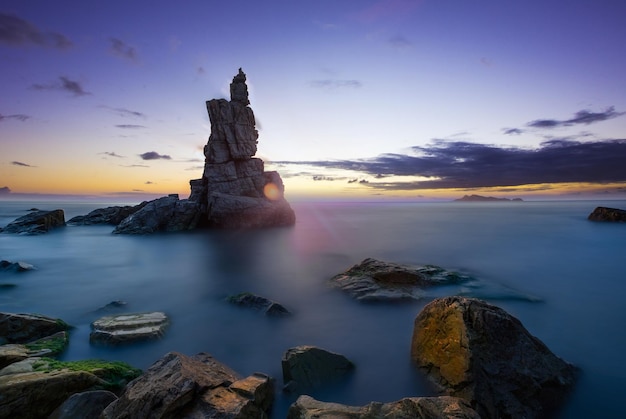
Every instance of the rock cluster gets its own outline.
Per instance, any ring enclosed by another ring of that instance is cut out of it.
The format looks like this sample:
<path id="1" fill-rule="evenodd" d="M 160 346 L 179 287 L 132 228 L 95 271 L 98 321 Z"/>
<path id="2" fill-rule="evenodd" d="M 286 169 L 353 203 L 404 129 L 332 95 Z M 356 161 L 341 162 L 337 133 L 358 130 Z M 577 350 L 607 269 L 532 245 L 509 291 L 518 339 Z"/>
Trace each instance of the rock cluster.
<path id="1" fill-rule="evenodd" d="M 28 214 L 18 218 L 9 224 L 4 229 L 0 229 L 0 232 L 5 233 L 14 233 L 28 235 L 34 235 L 43 234 L 55 228 L 65 226 L 64 210 L 60 209 L 50 211 L 36 210 Z"/>
<path id="2" fill-rule="evenodd" d="M 597 221 L 622 222 L 626 222 L 626 210 L 604 207 L 598 207 L 588 216 L 588 220 Z"/>

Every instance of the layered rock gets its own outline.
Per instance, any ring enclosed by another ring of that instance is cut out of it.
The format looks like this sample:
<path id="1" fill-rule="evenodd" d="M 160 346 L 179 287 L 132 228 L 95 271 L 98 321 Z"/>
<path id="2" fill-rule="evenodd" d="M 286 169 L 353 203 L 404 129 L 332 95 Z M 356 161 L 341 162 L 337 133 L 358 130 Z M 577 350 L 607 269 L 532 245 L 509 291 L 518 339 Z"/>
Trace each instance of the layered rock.
<path id="1" fill-rule="evenodd" d="M 120 222 L 112 233 L 119 234 L 149 234 L 162 231 L 166 232 L 190 230 L 195 229 L 198 225 L 200 221 L 200 215 L 197 204 L 188 200 L 180 200 L 177 194 L 173 194 L 149 202 Z"/>
<path id="2" fill-rule="evenodd" d="M 157 417 L 165 419 L 201 417 L 208 418 L 267 418 L 267 412 L 271 405 L 273 397 L 273 382 L 267 375 L 257 373 L 242 379 L 238 374 L 209 355 L 201 353 L 191 357 L 175 352 L 170 352 L 156 362 L 140 377 L 129 384 L 119 398 L 106 408 L 100 417 L 105 419 L 114 418 Z"/>
<path id="3" fill-rule="evenodd" d="M 90 334 L 90 342 L 109 344 L 119 344 L 160 338 L 169 324 L 169 320 L 165 313 L 159 312 L 150 312 L 148 313 L 137 313 L 103 317 L 93 322 L 92 325 L 93 330 Z"/>
<path id="4" fill-rule="evenodd" d="M 204 149 L 205 165 L 202 178 L 190 181 L 191 187 L 190 201 L 197 202 L 210 227 L 221 228 L 251 228 L 294 225 L 295 221 L 295 214 L 284 198 L 284 187 L 278 172 L 265 172 L 263 160 L 253 157 L 257 150 L 258 132 L 255 127 L 255 117 L 249 103 L 245 73 L 240 69 L 230 86 L 231 100 L 215 99 L 205 102 L 211 123 L 211 133 L 207 144 Z"/>
<path id="5" fill-rule="evenodd" d="M 588 220 L 597 221 L 622 222 L 626 222 L 626 210 L 604 207 L 598 207 L 588 216 Z"/>
<path id="6" fill-rule="evenodd" d="M 48 211 L 37 210 L 18 218 L 9 224 L 3 229 L 0 232 L 5 233 L 15 233 L 27 235 L 32 235 L 43 234 L 55 228 L 65 226 L 64 210 L 60 209 Z"/>
<path id="7" fill-rule="evenodd" d="M 92 211 L 86 215 L 80 215 L 72 218 L 66 223 L 77 225 L 97 225 L 104 224 L 117 226 L 120 223 L 126 218 L 143 208 L 149 202 L 145 201 L 140 204 L 133 206 L 115 206 L 97 209 Z"/>
<path id="8" fill-rule="evenodd" d="M 291 392 L 300 392 L 314 388 L 318 388 L 325 384 L 333 382 L 351 372 L 354 368 L 354 364 L 343 355 L 335 353 L 313 346 L 304 345 L 288 349 L 283 356 L 282 361 L 282 366 L 284 389 Z"/>
<path id="9" fill-rule="evenodd" d="M 461 399 L 447 396 L 435 397 L 411 397 L 387 403 L 372 402 L 365 406 L 349 406 L 336 403 L 323 402 L 316 400 L 309 396 L 303 395 L 298 398 L 295 403 L 291 405 L 288 412 L 287 419 L 335 419 L 339 418 L 364 419 L 403 419 L 410 418 L 421 419 L 444 418 L 467 419 L 480 419 L 479 415 L 471 408 L 467 402 Z"/>
<path id="10" fill-rule="evenodd" d="M 435 300 L 423 308 L 415 320 L 411 349 L 411 357 L 418 367 L 424 371 L 440 389 L 449 395 L 466 399 L 482 418 L 522 418 L 549 417 L 562 403 L 575 381 L 576 368 L 556 356 L 538 339 L 530 334 L 518 320 L 503 310 L 480 300 L 461 297 L 448 297 Z"/>

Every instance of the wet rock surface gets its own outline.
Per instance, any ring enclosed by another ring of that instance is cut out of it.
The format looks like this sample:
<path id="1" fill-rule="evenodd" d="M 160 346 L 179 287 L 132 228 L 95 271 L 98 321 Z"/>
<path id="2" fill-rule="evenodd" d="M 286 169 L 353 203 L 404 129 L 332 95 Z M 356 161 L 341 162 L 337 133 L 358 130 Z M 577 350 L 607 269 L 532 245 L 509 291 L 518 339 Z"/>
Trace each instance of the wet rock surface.
<path id="1" fill-rule="evenodd" d="M 169 319 L 165 313 L 161 312 L 151 312 L 147 313 L 136 313 L 106 316 L 100 318 L 92 323 L 92 331 L 90 334 L 90 342 L 94 343 L 109 344 L 121 344 L 139 341 L 155 339 L 162 337 L 169 324 Z"/>
<path id="2" fill-rule="evenodd" d="M 283 356 L 282 361 L 282 368 L 284 387 L 284 391 L 301 393 L 307 390 L 317 388 L 338 380 L 354 370 L 354 364 L 343 355 L 331 352 L 324 349 L 313 346 L 304 345 L 288 349 Z"/>
<path id="3" fill-rule="evenodd" d="M 0 232 L 7 233 L 30 235 L 36 235 L 46 233 L 53 229 L 65 226 L 65 220 L 64 211 L 61 209 L 58 209 L 49 211 L 37 210 L 18 218 L 3 228 Z"/>

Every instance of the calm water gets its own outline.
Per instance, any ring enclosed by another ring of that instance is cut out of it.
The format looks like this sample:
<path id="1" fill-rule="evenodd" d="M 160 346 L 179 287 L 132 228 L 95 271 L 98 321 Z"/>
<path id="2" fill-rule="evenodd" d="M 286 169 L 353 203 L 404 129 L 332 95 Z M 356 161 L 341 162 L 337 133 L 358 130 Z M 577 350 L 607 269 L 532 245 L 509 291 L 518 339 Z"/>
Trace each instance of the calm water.
<path id="1" fill-rule="evenodd" d="M 39 313 L 63 319 L 75 326 L 64 359 L 98 358 L 123 360 L 145 369 L 170 350 L 190 355 L 206 351 L 244 376 L 259 370 L 276 378 L 278 388 L 282 386 L 281 355 L 290 347 L 309 344 L 344 354 L 358 366 L 350 380 L 311 395 L 322 400 L 362 406 L 370 401 L 392 401 L 403 397 L 431 394 L 422 377 L 412 368 L 409 356 L 414 317 L 431 298 L 457 293 L 483 298 L 509 311 L 557 355 L 583 369 L 578 385 L 562 416 L 566 418 L 621 417 L 626 375 L 623 351 L 626 344 L 624 298 L 626 291 L 626 224 L 589 223 L 585 217 L 598 205 L 626 208 L 626 201 L 582 201 L 572 202 L 377 204 L 296 203 L 297 226 L 248 232 L 202 232 L 134 237 L 113 235 L 111 226 L 69 226 L 39 237 L 0 234 L 0 259 L 33 263 L 39 270 L 22 274 L 0 274 L 0 282 L 18 284 L 13 288 L 0 290 L 0 311 Z M 480 278 L 477 288 L 451 287 L 430 292 L 423 301 L 398 305 L 360 304 L 328 286 L 327 279 L 368 257 L 402 263 L 433 264 L 468 273 Z M 173 321 L 163 340 L 116 348 L 89 345 L 89 323 L 99 316 L 93 311 L 114 300 L 127 301 L 125 312 L 164 310 Z M 22 202 L 0 201 L 0 226 L 4 226 L 30 208 L 65 209 L 67 219 L 110 204 Z M 271 318 L 225 303 L 226 296 L 246 291 L 256 293 L 284 304 L 295 314 L 288 318 Z M 295 398 L 278 392 L 272 417 L 282 418 Z"/>

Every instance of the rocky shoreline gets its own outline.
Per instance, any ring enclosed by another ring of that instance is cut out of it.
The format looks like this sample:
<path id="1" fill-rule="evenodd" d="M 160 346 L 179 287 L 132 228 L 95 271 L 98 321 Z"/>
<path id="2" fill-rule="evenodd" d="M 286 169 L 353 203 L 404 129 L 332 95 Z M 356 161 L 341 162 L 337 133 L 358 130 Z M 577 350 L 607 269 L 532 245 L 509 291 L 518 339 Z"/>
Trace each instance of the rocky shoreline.
<path id="1" fill-rule="evenodd" d="M 61 362 L 54 359 L 69 343 L 72 328 L 61 320 L 39 315 L 0 313 L 0 417 L 39 417 L 62 418 L 78 417 L 129 418 L 157 417 L 168 418 L 269 418 L 276 391 L 283 391 L 298 396 L 287 412 L 288 419 L 352 417 L 357 418 L 415 418 L 450 417 L 459 418 L 546 417 L 558 410 L 575 384 L 577 368 L 557 357 L 538 339 L 530 334 L 518 320 L 500 308 L 475 298 L 454 296 L 434 299 L 417 314 L 413 327 L 413 336 L 406 352 L 415 368 L 426 376 L 440 395 L 436 397 L 414 396 L 387 403 L 372 402 L 364 406 L 351 406 L 315 400 L 307 394 L 309 390 L 323 388 L 346 379 L 359 367 L 346 356 L 307 344 L 286 349 L 281 360 L 282 381 L 259 371 L 245 378 L 207 353 L 189 355 L 170 351 L 143 372 L 123 363 L 92 360 Z M 171 327 L 165 312 L 107 315 L 92 323 L 92 344 L 125 345 L 144 340 L 157 339 Z M 428 272 L 415 272 L 403 265 L 371 259 L 367 260 L 328 280 L 331 284 L 340 278 L 369 275 L 389 289 L 396 287 L 404 289 L 407 285 L 426 287 L 446 285 L 447 271 L 430 267 Z M 228 298 L 225 302 L 251 308 L 265 315 L 294 316 L 283 305 L 260 296 L 244 293 Z M 112 302 L 113 307 L 124 306 L 123 302 Z M 432 283 L 432 274 L 441 275 Z"/>

